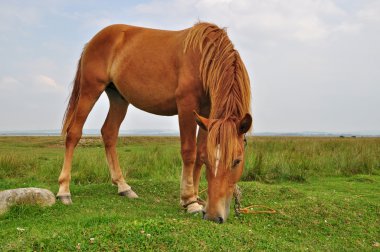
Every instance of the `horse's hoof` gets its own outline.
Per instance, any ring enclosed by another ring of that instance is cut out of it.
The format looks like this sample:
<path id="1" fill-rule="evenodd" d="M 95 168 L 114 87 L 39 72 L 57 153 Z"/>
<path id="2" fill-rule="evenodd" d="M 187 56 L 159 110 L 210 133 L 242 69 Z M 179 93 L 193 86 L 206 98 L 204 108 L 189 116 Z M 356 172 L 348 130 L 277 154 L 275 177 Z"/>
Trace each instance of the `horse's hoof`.
<path id="1" fill-rule="evenodd" d="M 138 198 L 138 195 L 131 189 L 121 192 L 117 193 L 121 196 L 127 196 L 129 198 Z"/>
<path id="2" fill-rule="evenodd" d="M 197 202 L 198 204 L 203 206 L 203 208 L 206 204 L 206 201 L 205 201 L 199 197 L 197 197 Z"/>
<path id="3" fill-rule="evenodd" d="M 193 214 L 196 213 L 201 212 L 203 210 L 203 206 L 199 204 L 197 203 L 199 202 L 193 202 L 192 204 L 188 205 L 186 209 L 187 209 L 187 213 Z"/>
<path id="4" fill-rule="evenodd" d="M 57 196 L 57 199 L 61 201 L 64 205 L 70 205 L 72 204 L 71 195 L 67 195 L 63 196 Z"/>

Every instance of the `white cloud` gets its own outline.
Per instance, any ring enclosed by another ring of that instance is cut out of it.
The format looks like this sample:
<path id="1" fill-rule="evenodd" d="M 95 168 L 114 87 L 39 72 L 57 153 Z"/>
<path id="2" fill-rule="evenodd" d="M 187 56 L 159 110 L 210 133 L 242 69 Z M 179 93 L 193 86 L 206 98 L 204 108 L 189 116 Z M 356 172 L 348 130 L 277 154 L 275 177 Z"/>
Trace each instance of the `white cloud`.
<path id="1" fill-rule="evenodd" d="M 15 89 L 18 85 L 19 87 L 19 81 L 15 78 L 11 76 L 4 76 L 0 78 L 0 89 L 4 90 L 8 90 Z"/>
<path id="2" fill-rule="evenodd" d="M 350 32 L 358 30 L 360 26 L 350 20 L 350 15 L 333 0 L 317 0 L 313 1 L 297 0 L 282 1 L 274 0 L 261 1 L 259 0 L 242 0 L 238 1 L 222 0 L 205 0 L 191 1 L 174 0 L 170 1 L 154 1 L 142 4 L 136 6 L 135 11 L 139 14 L 149 16 L 174 27 L 183 20 L 189 20 L 193 23 L 199 18 L 200 20 L 213 22 L 219 25 L 228 27 L 232 32 L 239 31 L 239 37 L 249 36 L 250 37 L 254 36 L 263 39 L 267 39 L 267 44 L 273 44 L 274 41 L 283 39 L 302 43 L 327 39 L 330 35 L 339 32 Z"/>
<path id="3" fill-rule="evenodd" d="M 58 85 L 56 81 L 52 78 L 46 75 L 40 74 L 35 77 L 36 84 L 42 86 L 46 88 L 47 86 L 47 88 L 59 91 L 63 91 L 64 90 L 62 86 Z"/>
<path id="4" fill-rule="evenodd" d="M 369 2 L 371 3 L 367 3 L 363 9 L 359 10 L 357 16 L 361 19 L 368 21 L 380 22 L 380 1 L 376 1 L 376 0 L 374 1 Z"/>

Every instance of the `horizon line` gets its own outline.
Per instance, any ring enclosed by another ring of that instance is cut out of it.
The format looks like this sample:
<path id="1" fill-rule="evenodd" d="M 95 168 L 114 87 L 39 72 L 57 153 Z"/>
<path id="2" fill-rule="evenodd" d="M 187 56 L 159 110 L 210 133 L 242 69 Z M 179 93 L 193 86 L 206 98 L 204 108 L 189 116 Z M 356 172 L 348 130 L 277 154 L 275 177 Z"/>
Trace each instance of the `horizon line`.
<path id="1" fill-rule="evenodd" d="M 268 131 L 264 131 L 252 132 L 247 135 L 252 136 L 346 136 L 361 136 L 380 137 L 380 130 L 363 130 L 361 131 L 344 131 L 340 132 L 326 131 L 294 131 L 296 132 L 278 131 L 274 132 Z M 178 130 L 166 129 L 131 129 L 127 130 L 119 130 L 119 135 L 123 136 L 179 136 L 180 134 Z M 0 136 L 57 136 L 61 135 L 61 130 L 55 129 L 51 130 L 0 130 Z M 83 136 L 101 136 L 100 129 L 83 129 Z"/>

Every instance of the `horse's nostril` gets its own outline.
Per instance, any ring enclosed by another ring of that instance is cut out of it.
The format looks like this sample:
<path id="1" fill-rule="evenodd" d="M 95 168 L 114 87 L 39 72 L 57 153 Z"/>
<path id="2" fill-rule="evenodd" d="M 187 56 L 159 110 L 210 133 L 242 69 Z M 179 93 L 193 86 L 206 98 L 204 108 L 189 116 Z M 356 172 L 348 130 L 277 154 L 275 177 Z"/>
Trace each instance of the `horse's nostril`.
<path id="1" fill-rule="evenodd" d="M 223 217 L 213 217 L 209 216 L 204 210 L 202 212 L 203 216 L 203 220 L 209 220 L 215 222 L 219 224 L 222 224 L 224 221 Z"/>

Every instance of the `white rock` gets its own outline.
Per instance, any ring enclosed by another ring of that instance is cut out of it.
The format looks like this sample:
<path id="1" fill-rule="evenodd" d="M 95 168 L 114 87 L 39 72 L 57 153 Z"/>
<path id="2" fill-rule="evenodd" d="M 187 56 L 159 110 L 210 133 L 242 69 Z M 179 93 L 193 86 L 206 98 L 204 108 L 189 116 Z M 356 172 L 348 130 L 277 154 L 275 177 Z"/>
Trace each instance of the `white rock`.
<path id="1" fill-rule="evenodd" d="M 53 205 L 55 202 L 55 198 L 54 194 L 50 191 L 46 189 L 36 188 L 20 188 L 8 190 L 0 191 L 0 214 L 5 213 L 11 206 L 15 205 L 28 204 L 32 205 L 49 206 Z"/>

